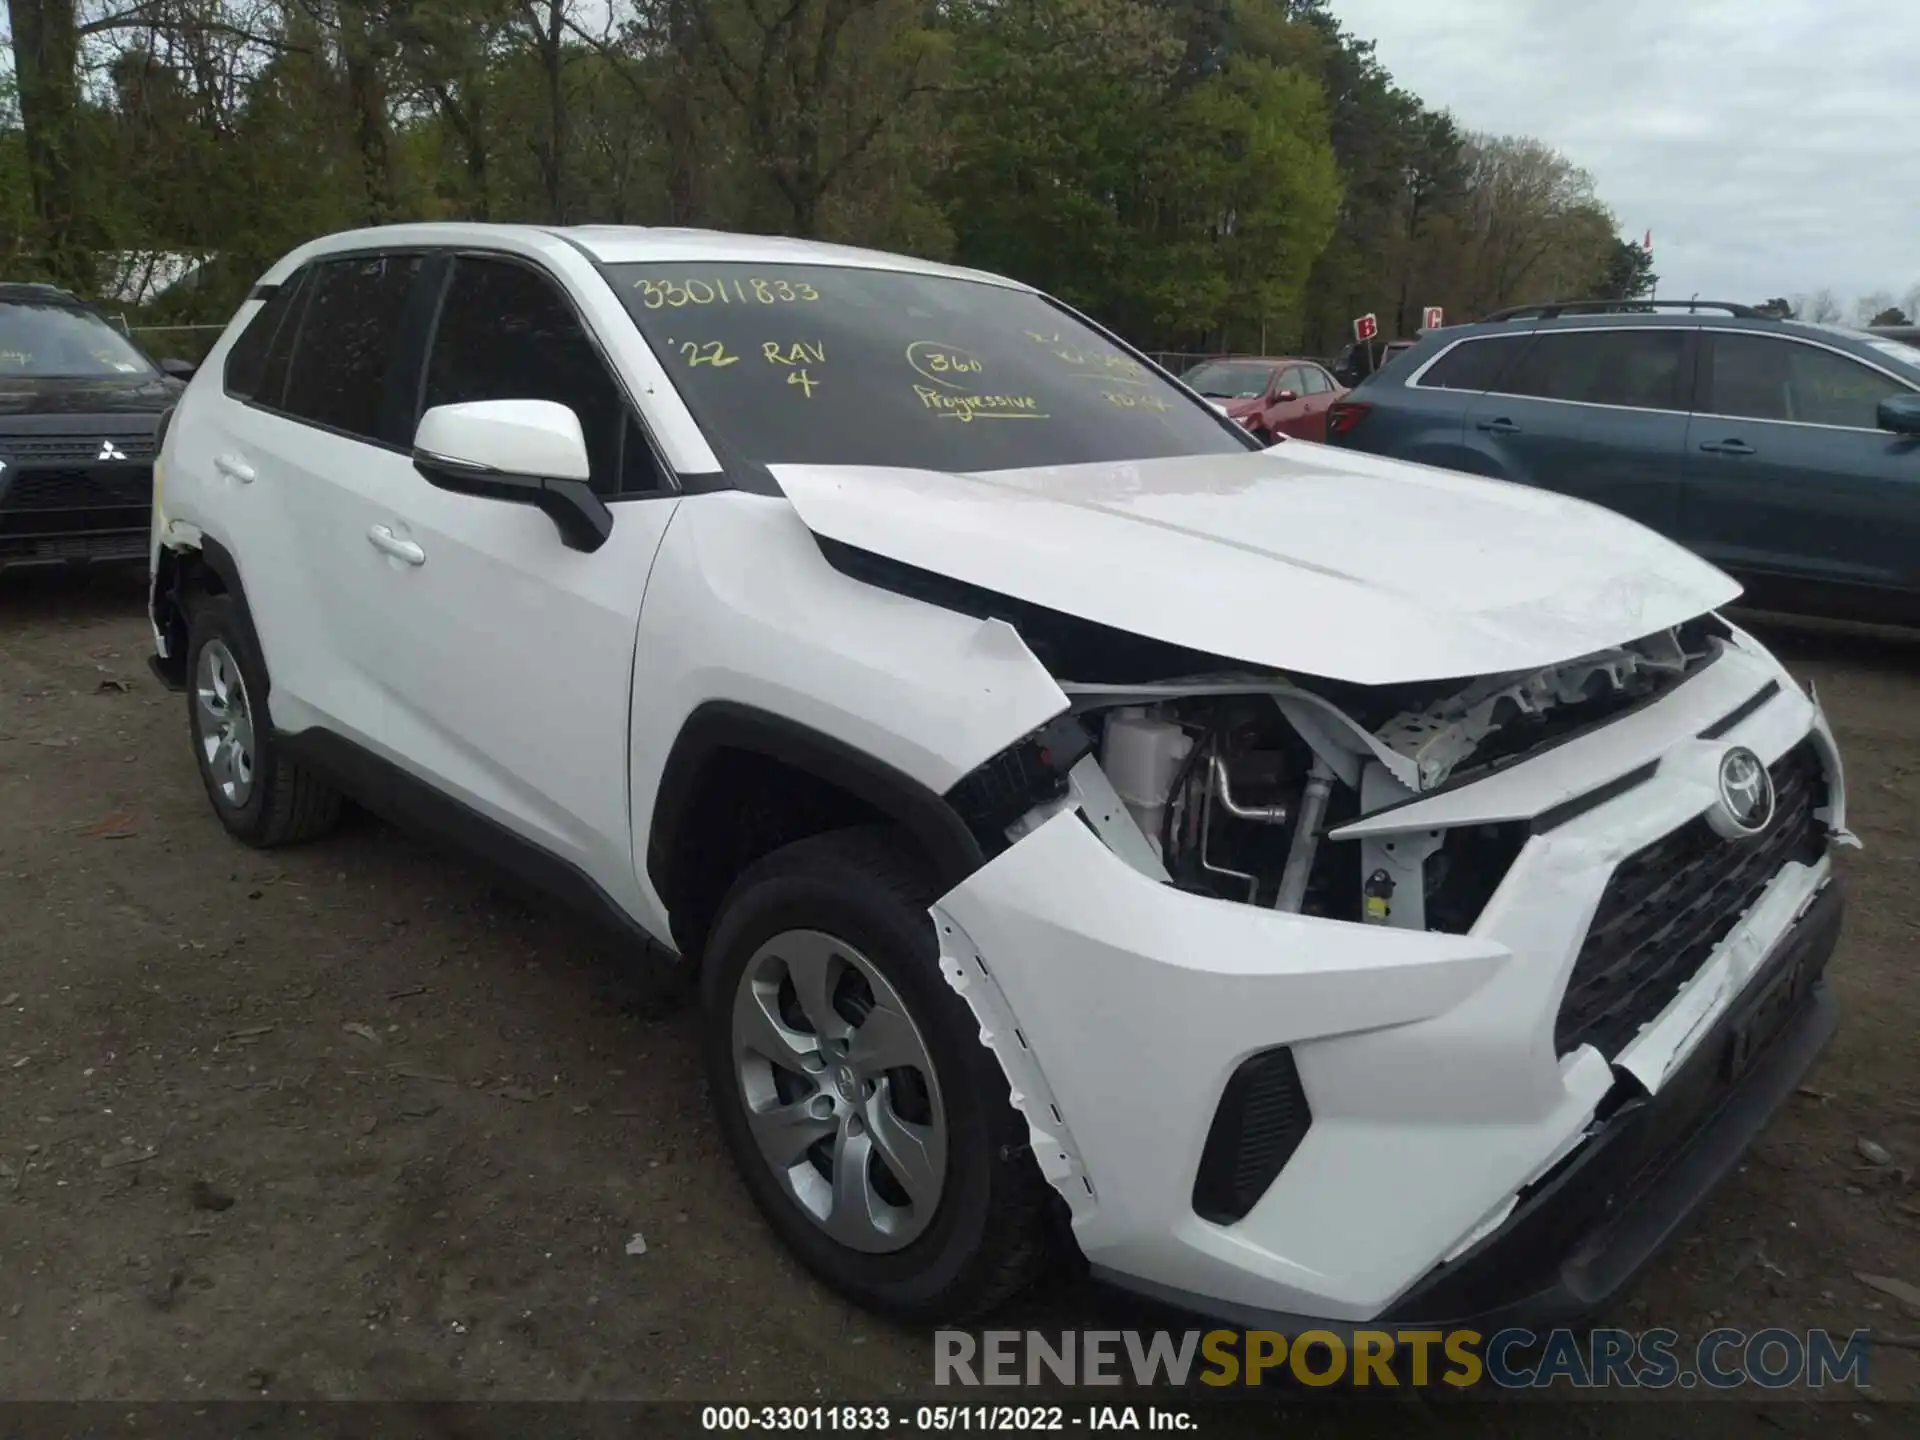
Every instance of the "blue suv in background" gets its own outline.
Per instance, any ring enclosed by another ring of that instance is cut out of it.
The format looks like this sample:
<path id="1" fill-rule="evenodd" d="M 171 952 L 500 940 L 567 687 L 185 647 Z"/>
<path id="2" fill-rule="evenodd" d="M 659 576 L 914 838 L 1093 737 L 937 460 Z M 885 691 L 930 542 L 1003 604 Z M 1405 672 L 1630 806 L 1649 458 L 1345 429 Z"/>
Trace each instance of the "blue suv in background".
<path id="1" fill-rule="evenodd" d="M 1693 549 L 1747 584 L 1749 604 L 1852 619 L 1920 623 L 1920 349 L 1888 336 L 1779 319 L 1750 307 L 1706 302 L 1584 302 L 1507 310 L 1478 323 L 1431 331 L 1356 387 L 1329 414 L 1329 444 L 1559 491 L 1623 513 Z"/>

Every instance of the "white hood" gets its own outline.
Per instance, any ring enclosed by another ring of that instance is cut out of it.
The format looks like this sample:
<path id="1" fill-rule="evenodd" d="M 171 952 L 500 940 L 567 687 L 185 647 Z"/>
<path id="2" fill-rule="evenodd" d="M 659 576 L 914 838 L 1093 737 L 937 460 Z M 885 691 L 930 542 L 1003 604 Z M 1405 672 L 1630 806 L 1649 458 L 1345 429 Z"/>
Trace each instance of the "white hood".
<path id="1" fill-rule="evenodd" d="M 1257 666 L 1369 684 L 1460 677 L 1539 668 L 1648 635 L 1725 604 L 1741 592 L 1730 577 L 1645 528 L 1600 507 L 1533 489 L 1301 442 L 1245 454 L 967 474 L 861 467 L 777 466 L 773 474 L 814 533 L 906 564 L 1100 624 Z"/>

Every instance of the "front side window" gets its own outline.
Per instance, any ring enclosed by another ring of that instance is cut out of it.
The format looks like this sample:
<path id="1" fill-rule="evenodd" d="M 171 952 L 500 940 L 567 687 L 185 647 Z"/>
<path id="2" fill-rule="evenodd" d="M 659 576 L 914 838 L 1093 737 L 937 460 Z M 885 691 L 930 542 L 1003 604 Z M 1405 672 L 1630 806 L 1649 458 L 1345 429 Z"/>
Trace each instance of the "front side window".
<path id="1" fill-rule="evenodd" d="M 757 463 L 868 465 L 966 472 L 1248 451 L 1221 418 L 1112 342 L 1035 294 L 989 283 L 930 275 L 827 266 L 647 264 L 610 265 L 608 276 L 717 451 Z M 1253 392 L 1264 392 L 1265 369 Z"/>
<path id="2" fill-rule="evenodd" d="M 1530 337 L 1518 336 L 1468 340 L 1458 343 L 1432 363 L 1417 381 L 1418 388 L 1428 388 L 1480 392 L 1496 389 L 1505 373 L 1524 350 Z"/>
<path id="3" fill-rule="evenodd" d="M 0 378 L 138 378 L 151 376 L 156 372 L 143 354 L 99 315 L 78 306 L 57 301 L 10 300 L 0 304 Z"/>
<path id="4" fill-rule="evenodd" d="M 1907 389 L 1886 375 L 1829 350 L 1784 339 L 1741 334 L 1717 334 L 1712 337 L 1712 368 L 1703 410 L 1714 415 L 1864 429 L 1876 429 L 1879 402 Z"/>
<path id="5" fill-rule="evenodd" d="M 1269 383 L 1274 377 L 1273 367 L 1260 362 L 1238 361 L 1208 361 L 1193 368 L 1182 374 L 1183 381 L 1201 395 L 1215 399 L 1239 399 L 1260 397 L 1265 394 Z"/>
<path id="6" fill-rule="evenodd" d="M 1613 330 L 1539 333 L 1515 373 L 1505 376 L 1497 388 L 1504 393 L 1527 397 L 1634 408 L 1684 410 L 1683 366 L 1687 351 L 1685 331 L 1622 328 Z"/>
<path id="7" fill-rule="evenodd" d="M 1300 372 L 1304 387 L 1300 393 L 1305 394 L 1317 394 L 1326 393 L 1332 389 L 1331 381 L 1324 372 L 1316 366 L 1302 366 Z"/>
<path id="8" fill-rule="evenodd" d="M 523 264 L 486 258 L 460 257 L 445 296 L 426 371 L 423 407 L 497 399 L 549 400 L 569 406 L 579 420 L 589 456 L 592 487 L 604 496 L 659 488 L 652 457 L 621 392 L 570 303 L 552 280 Z"/>
<path id="9" fill-rule="evenodd" d="M 374 440 L 382 439 L 381 419 L 388 370 L 408 294 L 423 262 L 419 255 L 352 256 L 318 265 L 296 343 L 283 404 L 287 413 L 356 437 Z"/>

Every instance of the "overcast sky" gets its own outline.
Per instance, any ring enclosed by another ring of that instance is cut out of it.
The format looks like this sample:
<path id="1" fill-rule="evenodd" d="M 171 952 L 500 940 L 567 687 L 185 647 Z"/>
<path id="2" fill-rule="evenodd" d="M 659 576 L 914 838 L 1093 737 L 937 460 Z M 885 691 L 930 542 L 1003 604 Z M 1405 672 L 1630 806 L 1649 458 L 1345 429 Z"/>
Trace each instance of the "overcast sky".
<path id="1" fill-rule="evenodd" d="M 1913 0 L 1333 0 L 1332 9 L 1351 33 L 1377 41 L 1379 58 L 1399 83 L 1470 130 L 1533 136 L 1558 148 L 1591 173 L 1626 236 L 1652 231 L 1660 298 L 1702 297 L 1752 302 L 1831 287 L 1850 312 L 1856 297 L 1877 290 L 1901 296 L 1920 284 L 1920 4 Z"/>

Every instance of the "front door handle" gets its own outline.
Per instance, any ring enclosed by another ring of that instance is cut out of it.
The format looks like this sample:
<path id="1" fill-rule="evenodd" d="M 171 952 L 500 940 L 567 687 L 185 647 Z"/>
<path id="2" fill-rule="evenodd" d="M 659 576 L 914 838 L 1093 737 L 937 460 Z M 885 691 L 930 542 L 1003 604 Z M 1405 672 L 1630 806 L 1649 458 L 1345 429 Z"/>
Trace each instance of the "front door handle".
<path id="1" fill-rule="evenodd" d="M 1723 441 L 1702 443 L 1699 447 L 1701 452 L 1733 456 L 1749 456 L 1755 453 L 1754 448 L 1745 442 L 1737 439 L 1728 439 Z"/>
<path id="2" fill-rule="evenodd" d="M 222 455 L 215 458 L 214 463 L 216 470 L 227 477 L 242 483 L 251 483 L 256 477 L 256 473 L 252 466 L 239 457 L 232 455 Z"/>
<path id="3" fill-rule="evenodd" d="M 426 557 L 424 550 L 416 543 L 399 537 L 387 526 L 376 524 L 371 527 L 367 533 L 369 541 L 379 550 L 410 565 L 417 566 L 424 564 Z"/>
<path id="4" fill-rule="evenodd" d="M 1521 433 L 1521 427 L 1505 417 L 1478 422 L 1477 428 L 1484 432 L 1499 435 L 1511 435 Z"/>

